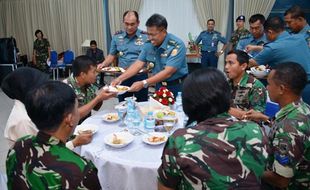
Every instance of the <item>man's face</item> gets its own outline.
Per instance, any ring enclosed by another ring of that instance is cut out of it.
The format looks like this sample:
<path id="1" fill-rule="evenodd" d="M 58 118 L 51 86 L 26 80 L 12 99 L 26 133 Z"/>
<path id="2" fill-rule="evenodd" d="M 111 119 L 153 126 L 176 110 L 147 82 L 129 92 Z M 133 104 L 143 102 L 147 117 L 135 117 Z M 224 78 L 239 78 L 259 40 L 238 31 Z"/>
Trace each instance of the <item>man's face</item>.
<path id="1" fill-rule="evenodd" d="M 244 21 L 243 20 L 239 20 L 236 22 L 237 28 L 243 28 L 244 26 Z"/>
<path id="2" fill-rule="evenodd" d="M 300 23 L 299 19 L 292 18 L 292 15 L 290 14 L 286 14 L 288 15 L 284 16 L 284 20 L 285 20 L 287 26 L 294 32 L 298 33 L 302 28 L 300 27 Z"/>
<path id="3" fill-rule="evenodd" d="M 257 22 L 251 23 L 250 24 L 250 31 L 254 38 L 257 39 L 261 37 L 262 35 L 263 37 L 264 30 L 263 26 L 259 20 L 255 21 Z"/>
<path id="4" fill-rule="evenodd" d="M 74 108 L 71 114 L 72 114 L 72 121 L 71 121 L 74 127 L 72 131 L 74 131 L 74 130 L 80 119 L 80 115 L 78 109 L 78 100 L 76 99 Z"/>
<path id="5" fill-rule="evenodd" d="M 166 30 L 163 28 L 159 28 L 155 26 L 151 26 L 153 27 L 147 27 L 147 30 L 148 38 L 154 46 L 160 46 L 164 40 L 166 35 Z"/>
<path id="6" fill-rule="evenodd" d="M 274 82 L 273 77 L 276 71 L 274 70 L 272 70 L 269 74 L 267 80 L 268 83 L 267 88 L 269 96 L 271 100 L 272 101 L 278 103 L 279 97 L 280 99 L 279 95 L 280 89 L 280 85 Z"/>
<path id="7" fill-rule="evenodd" d="M 126 31 L 129 36 L 132 35 L 134 35 L 137 30 L 137 29 L 139 25 L 139 21 L 137 21 L 137 19 L 133 13 L 130 13 L 125 16 L 123 21 L 124 27 Z"/>
<path id="8" fill-rule="evenodd" d="M 215 23 L 212 21 L 208 21 L 207 24 L 207 30 L 209 31 L 213 31 L 215 27 Z"/>
<path id="9" fill-rule="evenodd" d="M 93 44 L 89 47 L 94 51 L 95 49 L 96 51 L 97 46 Z"/>
<path id="10" fill-rule="evenodd" d="M 247 66 L 247 64 L 246 63 L 240 64 L 237 59 L 237 55 L 233 53 L 228 55 L 227 54 L 225 61 L 225 71 L 227 75 L 228 78 L 236 82 L 240 82 L 239 81 L 243 75 Z"/>
<path id="11" fill-rule="evenodd" d="M 83 79 L 85 84 L 92 84 L 96 82 L 96 75 L 97 77 L 96 67 L 92 66 L 91 66 L 87 73 L 83 73 Z"/>

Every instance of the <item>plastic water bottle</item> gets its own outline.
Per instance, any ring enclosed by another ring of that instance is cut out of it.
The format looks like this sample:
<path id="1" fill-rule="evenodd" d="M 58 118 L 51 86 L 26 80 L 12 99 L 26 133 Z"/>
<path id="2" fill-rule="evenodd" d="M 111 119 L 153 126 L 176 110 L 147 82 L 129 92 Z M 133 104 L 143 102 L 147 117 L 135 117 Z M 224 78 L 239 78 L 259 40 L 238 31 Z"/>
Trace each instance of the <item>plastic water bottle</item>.
<path id="1" fill-rule="evenodd" d="M 183 112 L 182 99 L 182 92 L 178 92 L 175 103 L 175 107 L 176 111 L 181 112 Z"/>
<path id="2" fill-rule="evenodd" d="M 153 115 L 153 112 L 150 111 L 145 117 L 144 121 L 145 129 L 148 130 L 153 130 L 155 127 L 155 119 Z"/>

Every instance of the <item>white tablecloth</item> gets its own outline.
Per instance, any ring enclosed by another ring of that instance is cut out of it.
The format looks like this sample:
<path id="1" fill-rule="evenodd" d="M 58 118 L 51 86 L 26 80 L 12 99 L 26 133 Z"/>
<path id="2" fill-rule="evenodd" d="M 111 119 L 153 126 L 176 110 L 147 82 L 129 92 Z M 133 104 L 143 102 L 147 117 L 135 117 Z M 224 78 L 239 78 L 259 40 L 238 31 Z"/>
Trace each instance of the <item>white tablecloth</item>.
<path id="1" fill-rule="evenodd" d="M 104 143 L 104 137 L 111 133 L 124 130 L 124 128 L 118 127 L 119 122 L 113 123 L 108 123 L 102 120 L 102 116 L 106 113 L 112 110 L 97 113 L 83 122 L 83 124 L 89 123 L 99 125 L 99 130 L 94 135 L 91 143 L 76 149 L 77 152 L 88 159 L 92 160 L 98 169 L 98 175 L 102 188 L 106 190 L 157 190 L 157 169 L 161 163 L 161 157 L 164 144 L 154 146 L 152 145 L 145 144 L 142 140 L 143 135 L 135 136 L 135 140 L 127 146 L 119 149 L 110 147 Z M 177 126 L 177 128 L 183 124 L 181 114 L 178 113 L 179 119 Z M 141 123 L 141 130 L 143 127 Z"/>

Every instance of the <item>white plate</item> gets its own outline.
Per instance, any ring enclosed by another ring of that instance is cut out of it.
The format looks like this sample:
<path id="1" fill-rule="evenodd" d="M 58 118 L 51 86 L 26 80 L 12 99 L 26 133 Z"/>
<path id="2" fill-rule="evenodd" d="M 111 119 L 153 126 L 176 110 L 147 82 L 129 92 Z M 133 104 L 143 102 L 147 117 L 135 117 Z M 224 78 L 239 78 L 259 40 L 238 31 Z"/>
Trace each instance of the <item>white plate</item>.
<path id="1" fill-rule="evenodd" d="M 151 132 L 147 134 L 142 137 L 143 142 L 144 142 L 150 145 L 158 145 L 166 142 L 168 138 L 167 134 L 166 133 L 156 132 Z M 155 137 L 163 138 L 165 139 L 158 141 L 154 142 L 153 143 L 151 139 Z"/>
<path id="2" fill-rule="evenodd" d="M 106 122 L 112 123 L 118 121 L 119 119 L 119 117 L 117 113 L 108 113 L 103 115 L 103 120 Z"/>
<path id="3" fill-rule="evenodd" d="M 110 92 L 117 93 L 119 95 L 126 93 L 130 88 L 131 87 L 120 85 L 116 85 L 115 87 L 110 85 L 109 87 L 108 85 L 108 91 Z"/>
<path id="4" fill-rule="evenodd" d="M 104 142 L 108 145 L 115 148 L 121 148 L 126 146 L 131 143 L 134 139 L 134 136 L 128 132 L 115 132 L 117 133 L 112 133 L 104 137 Z M 116 135 L 116 138 L 121 140 L 122 141 L 118 144 L 113 143 L 113 141 L 115 137 Z"/>
<path id="5" fill-rule="evenodd" d="M 82 132 L 87 130 L 91 130 L 93 134 L 97 132 L 99 128 L 97 125 L 91 124 L 83 124 L 76 126 L 75 130 L 73 134 L 76 135 L 78 135 Z"/>

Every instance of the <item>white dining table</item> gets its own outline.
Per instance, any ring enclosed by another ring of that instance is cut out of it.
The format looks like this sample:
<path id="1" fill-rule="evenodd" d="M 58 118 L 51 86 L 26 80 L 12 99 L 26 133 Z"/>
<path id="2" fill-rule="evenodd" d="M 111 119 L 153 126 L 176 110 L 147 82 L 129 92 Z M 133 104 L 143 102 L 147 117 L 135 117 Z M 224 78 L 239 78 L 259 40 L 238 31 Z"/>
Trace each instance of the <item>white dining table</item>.
<path id="1" fill-rule="evenodd" d="M 161 163 L 161 156 L 165 143 L 158 145 L 150 145 L 143 142 L 142 139 L 143 135 L 134 136 L 134 141 L 125 147 L 121 148 L 115 148 L 105 144 L 104 139 L 105 136 L 115 132 L 124 131 L 125 127 L 118 127 L 120 121 L 113 123 L 109 123 L 103 120 L 103 115 L 112 112 L 117 112 L 114 110 L 108 110 L 99 112 L 85 120 L 82 124 L 96 124 L 99 128 L 98 130 L 94 135 L 91 143 L 76 148 L 75 151 L 84 157 L 92 161 L 98 169 L 98 175 L 102 189 L 107 190 L 157 190 L 157 170 Z M 183 126 L 182 114 L 178 112 L 177 114 L 178 118 L 178 122 L 176 125 L 175 129 L 179 128 Z M 144 130 L 141 122 L 140 128 Z"/>

